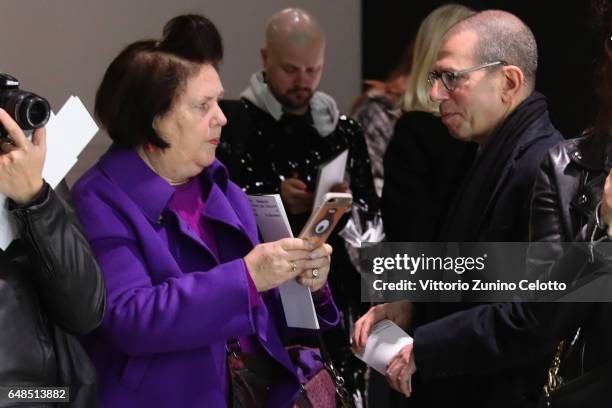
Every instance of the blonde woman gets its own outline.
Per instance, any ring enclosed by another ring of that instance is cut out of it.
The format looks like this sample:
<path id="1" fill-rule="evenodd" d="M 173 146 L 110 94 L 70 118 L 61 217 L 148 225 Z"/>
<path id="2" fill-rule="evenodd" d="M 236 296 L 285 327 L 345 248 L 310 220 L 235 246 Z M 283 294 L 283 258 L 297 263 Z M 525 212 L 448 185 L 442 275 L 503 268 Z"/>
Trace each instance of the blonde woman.
<path id="1" fill-rule="evenodd" d="M 477 145 L 461 142 L 452 138 L 439 118 L 438 105 L 430 100 L 427 75 L 433 68 L 442 36 L 455 23 L 474 14 L 473 10 L 457 4 L 447 4 L 434 10 L 422 22 L 415 39 L 411 73 L 403 100 L 403 112 L 396 124 L 394 133 L 387 148 L 384 159 L 384 172 L 385 178 L 382 197 L 382 212 L 387 240 L 396 242 L 419 241 L 436 241 L 448 204 L 474 156 Z"/>

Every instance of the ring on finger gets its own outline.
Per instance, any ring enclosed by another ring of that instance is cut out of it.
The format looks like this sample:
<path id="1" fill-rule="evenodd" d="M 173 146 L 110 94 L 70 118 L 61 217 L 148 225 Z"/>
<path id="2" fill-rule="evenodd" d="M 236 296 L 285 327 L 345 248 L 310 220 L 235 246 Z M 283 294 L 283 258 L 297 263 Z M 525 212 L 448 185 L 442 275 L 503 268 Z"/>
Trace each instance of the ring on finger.
<path id="1" fill-rule="evenodd" d="M 297 265 L 293 260 L 292 262 L 291 260 L 290 265 L 292 269 L 293 274 L 295 274 L 297 271 Z"/>
<path id="2" fill-rule="evenodd" d="M 311 272 L 312 278 L 315 279 L 319 277 L 320 273 L 319 269 L 317 268 L 313 268 Z"/>

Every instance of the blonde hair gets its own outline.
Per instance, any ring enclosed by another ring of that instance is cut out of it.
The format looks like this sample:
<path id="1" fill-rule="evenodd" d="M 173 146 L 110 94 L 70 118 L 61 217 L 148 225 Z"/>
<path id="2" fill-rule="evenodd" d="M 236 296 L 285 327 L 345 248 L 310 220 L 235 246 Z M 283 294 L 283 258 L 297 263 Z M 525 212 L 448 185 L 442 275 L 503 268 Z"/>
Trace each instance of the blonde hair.
<path id="1" fill-rule="evenodd" d="M 437 54 L 443 37 L 447 30 L 460 21 L 475 14 L 473 10 L 464 6 L 456 4 L 447 4 L 432 11 L 423 21 L 420 26 L 415 40 L 412 69 L 403 100 L 403 110 L 407 112 L 412 111 L 422 111 L 439 115 L 439 104 L 431 101 L 429 96 L 430 88 L 427 82 L 427 75 L 432 69 L 437 59 Z"/>

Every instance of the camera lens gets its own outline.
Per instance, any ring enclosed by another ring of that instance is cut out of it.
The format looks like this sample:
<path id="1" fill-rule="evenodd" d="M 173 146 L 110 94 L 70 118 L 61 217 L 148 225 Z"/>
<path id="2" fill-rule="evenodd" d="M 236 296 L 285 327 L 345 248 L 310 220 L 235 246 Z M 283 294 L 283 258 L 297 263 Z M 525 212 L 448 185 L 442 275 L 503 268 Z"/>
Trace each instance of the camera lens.
<path id="1" fill-rule="evenodd" d="M 4 109 L 17 123 L 22 130 L 29 130 L 39 128 L 45 126 L 50 116 L 50 106 L 47 100 L 33 93 L 19 89 L 19 81 L 14 77 L 5 73 L 0 73 L 0 108 Z M 7 133 L 3 126 L 0 125 L 0 138 L 6 137 Z"/>
<path id="2" fill-rule="evenodd" d="M 44 99 L 38 96 L 32 94 L 25 98 L 20 107 L 18 115 L 26 128 L 40 128 L 46 124 L 50 115 L 50 107 L 48 102 Z"/>
<path id="3" fill-rule="evenodd" d="M 0 105 L 17 123 L 22 130 L 29 130 L 42 127 L 47 123 L 50 115 L 50 106 L 47 100 L 30 92 L 22 91 L 18 89 L 10 89 L 0 93 Z"/>

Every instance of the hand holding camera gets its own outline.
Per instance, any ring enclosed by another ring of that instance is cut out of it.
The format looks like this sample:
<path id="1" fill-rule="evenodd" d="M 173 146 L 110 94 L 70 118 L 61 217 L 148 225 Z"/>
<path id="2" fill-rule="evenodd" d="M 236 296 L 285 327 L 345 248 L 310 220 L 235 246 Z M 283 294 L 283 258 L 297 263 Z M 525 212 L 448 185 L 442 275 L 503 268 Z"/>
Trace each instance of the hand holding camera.
<path id="1" fill-rule="evenodd" d="M 19 81 L 14 77 L 4 73 L 0 73 L 0 108 L 4 109 L 18 125 L 23 130 L 31 130 L 43 127 L 48 122 L 50 115 L 50 106 L 47 100 L 33 93 L 19 89 Z M 7 137 L 7 129 L 0 126 L 0 137 L 3 138 Z"/>
<path id="2" fill-rule="evenodd" d="M 0 139 L 0 148 L 3 153 L 0 157 L 0 192 L 8 197 L 18 204 L 25 204 L 29 202 L 39 193 L 43 186 L 42 172 L 46 151 L 46 133 L 44 128 L 39 128 L 33 133 L 32 140 L 28 140 L 19 125 L 4 109 L 0 109 L 0 122 L 6 131 L 9 138 Z"/>
<path id="3" fill-rule="evenodd" d="M 50 106 L 47 100 L 30 92 L 19 90 L 19 81 L 10 75 L 0 73 L 0 149 L 2 153 L 0 157 L 0 192 L 8 197 L 18 204 L 25 204 L 31 201 L 40 191 L 43 185 L 42 172 L 46 151 L 46 133 L 43 127 L 48 121 L 50 114 Z M 22 131 L 36 129 L 30 141 Z"/>

